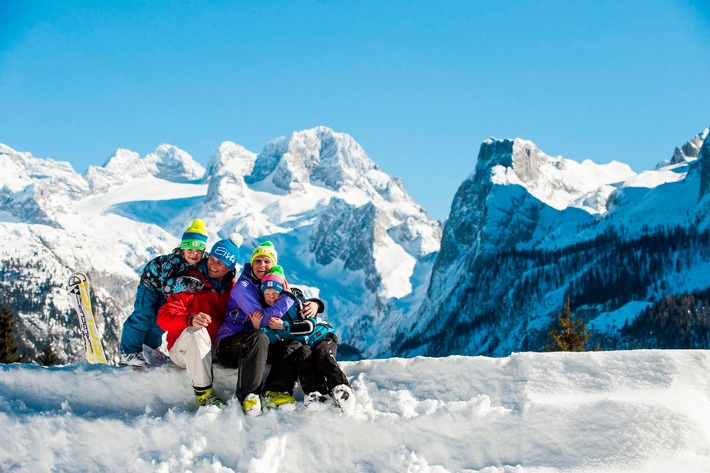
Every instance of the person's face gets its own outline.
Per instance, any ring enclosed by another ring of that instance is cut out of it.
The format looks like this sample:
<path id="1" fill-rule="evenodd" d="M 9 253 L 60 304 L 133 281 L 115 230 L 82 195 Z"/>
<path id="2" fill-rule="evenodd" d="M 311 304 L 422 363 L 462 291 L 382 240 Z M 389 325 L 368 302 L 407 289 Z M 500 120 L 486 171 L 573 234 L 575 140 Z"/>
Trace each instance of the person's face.
<path id="1" fill-rule="evenodd" d="M 202 250 L 192 249 L 183 249 L 184 257 L 188 263 L 194 265 L 200 262 L 203 257 L 204 252 Z"/>
<path id="2" fill-rule="evenodd" d="M 268 288 L 264 290 L 263 294 L 265 301 L 265 303 L 269 306 L 273 306 L 273 305 L 278 299 L 280 295 L 280 292 L 275 289 L 269 288 Z"/>
<path id="3" fill-rule="evenodd" d="M 229 269 L 226 265 L 216 258 L 212 256 L 210 256 L 207 261 L 207 265 L 208 275 L 212 278 L 217 280 L 221 280 L 229 271 Z"/>
<path id="4" fill-rule="evenodd" d="M 252 269 L 255 277 L 260 280 L 271 270 L 274 265 L 272 261 L 269 257 L 265 256 L 257 256 L 254 260 L 252 264 Z"/>

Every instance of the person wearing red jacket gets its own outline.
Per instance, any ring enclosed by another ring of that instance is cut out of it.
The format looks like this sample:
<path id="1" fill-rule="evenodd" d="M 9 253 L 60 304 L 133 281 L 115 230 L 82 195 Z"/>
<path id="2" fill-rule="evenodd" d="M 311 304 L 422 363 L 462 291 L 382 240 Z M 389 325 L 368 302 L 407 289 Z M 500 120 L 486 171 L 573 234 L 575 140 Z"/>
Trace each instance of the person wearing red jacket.
<path id="1" fill-rule="evenodd" d="M 214 244 L 210 252 L 210 256 L 188 272 L 183 279 L 186 283 L 183 291 L 172 294 L 158 312 L 157 322 L 161 329 L 167 331 L 167 343 L 170 356 L 174 364 L 187 370 L 199 405 L 221 407 L 222 402 L 216 394 L 212 385 L 212 349 L 216 333 L 222 323 L 234 282 L 234 271 L 239 255 L 239 247 L 242 242 L 242 237 L 234 232 L 228 239 L 221 240 Z"/>

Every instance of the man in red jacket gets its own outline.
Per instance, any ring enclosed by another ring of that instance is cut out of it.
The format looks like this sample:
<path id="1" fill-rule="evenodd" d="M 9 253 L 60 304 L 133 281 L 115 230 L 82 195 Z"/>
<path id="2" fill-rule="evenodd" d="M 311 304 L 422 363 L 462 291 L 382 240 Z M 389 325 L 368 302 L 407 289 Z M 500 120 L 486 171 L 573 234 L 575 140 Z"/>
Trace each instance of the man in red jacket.
<path id="1" fill-rule="evenodd" d="M 224 318 L 226 307 L 234 282 L 234 272 L 242 239 L 239 234 L 234 233 L 227 239 L 221 240 L 214 244 L 210 252 L 210 256 L 188 272 L 182 280 L 185 284 L 184 291 L 172 294 L 158 312 L 157 322 L 160 328 L 167 331 L 167 343 L 171 359 L 178 366 L 186 369 L 190 377 L 198 403 L 202 406 L 214 405 L 221 408 L 222 403 L 215 393 L 212 383 L 212 347 L 216 333 Z"/>

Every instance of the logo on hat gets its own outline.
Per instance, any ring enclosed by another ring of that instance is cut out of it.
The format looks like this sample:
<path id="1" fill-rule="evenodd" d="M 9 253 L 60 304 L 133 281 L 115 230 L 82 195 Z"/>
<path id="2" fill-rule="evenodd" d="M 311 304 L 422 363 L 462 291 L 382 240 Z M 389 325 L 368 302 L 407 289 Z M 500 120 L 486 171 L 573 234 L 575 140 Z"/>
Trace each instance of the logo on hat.
<path id="1" fill-rule="evenodd" d="M 214 256 L 221 260 L 226 260 L 233 264 L 236 264 L 237 256 L 229 252 L 227 248 L 223 246 L 218 246 L 213 252 Z"/>
<path id="2" fill-rule="evenodd" d="M 237 233 L 232 233 L 229 238 L 218 241 L 212 248 L 210 255 L 223 263 L 231 270 L 235 268 L 239 255 L 239 247 L 244 239 Z"/>
<path id="3" fill-rule="evenodd" d="M 205 223 L 200 219 L 195 219 L 183 234 L 180 246 L 181 249 L 197 249 L 202 251 L 206 251 L 206 244 L 208 237 Z"/>

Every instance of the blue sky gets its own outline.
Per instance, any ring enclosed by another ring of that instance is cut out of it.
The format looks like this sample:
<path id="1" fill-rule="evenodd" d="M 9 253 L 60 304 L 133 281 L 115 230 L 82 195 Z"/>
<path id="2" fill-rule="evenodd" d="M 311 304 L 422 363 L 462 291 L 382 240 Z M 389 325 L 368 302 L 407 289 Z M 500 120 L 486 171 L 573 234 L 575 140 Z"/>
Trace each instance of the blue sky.
<path id="1" fill-rule="evenodd" d="M 351 135 L 386 173 L 402 178 L 410 194 L 436 219 L 446 219 L 456 189 L 473 170 L 481 142 L 490 137 L 531 139 L 547 154 L 598 162 L 623 161 L 639 172 L 671 156 L 674 149 L 710 125 L 710 7 L 707 2 L 659 0 L 630 1 L 302 1 L 298 2 L 138 1 L 69 1 L 0 0 L 0 142 L 38 157 L 70 161 L 78 172 L 103 163 L 119 147 L 146 154 L 162 143 L 176 144 L 204 164 L 221 141 L 233 141 L 257 153 L 272 139 L 321 124 Z"/>

